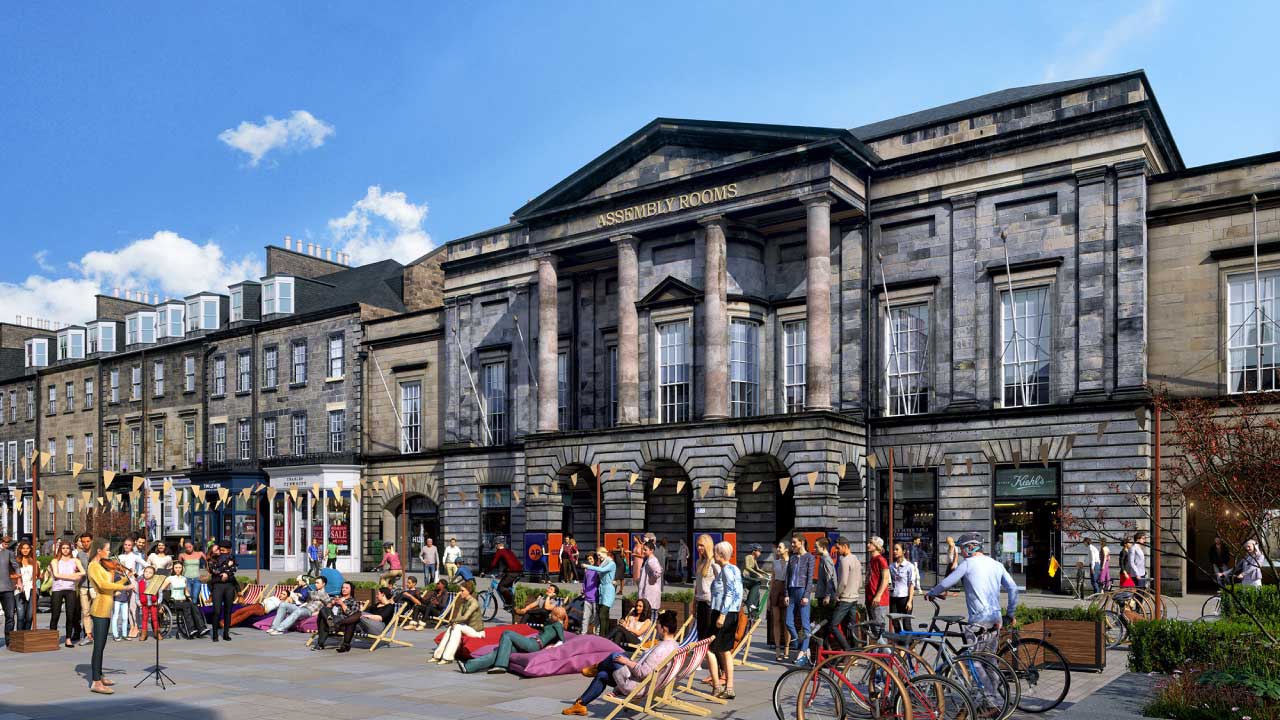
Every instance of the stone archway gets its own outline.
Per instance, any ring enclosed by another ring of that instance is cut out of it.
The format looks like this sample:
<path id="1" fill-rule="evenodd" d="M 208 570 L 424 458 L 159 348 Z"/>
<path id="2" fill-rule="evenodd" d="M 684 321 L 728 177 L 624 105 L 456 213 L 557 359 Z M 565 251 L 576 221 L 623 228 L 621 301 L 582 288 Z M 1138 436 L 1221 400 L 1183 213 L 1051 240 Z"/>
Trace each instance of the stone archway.
<path id="1" fill-rule="evenodd" d="M 580 548 L 594 548 L 601 542 L 597 530 L 604 531 L 600 517 L 603 499 L 599 497 L 600 487 L 591 467 L 581 464 L 571 464 L 563 467 L 557 473 L 554 487 L 559 495 L 561 507 L 559 529 L 566 539 L 572 535 Z"/>
<path id="2" fill-rule="evenodd" d="M 694 546 L 695 512 L 693 483 L 685 470 L 680 464 L 668 459 L 654 459 L 644 465 L 639 474 L 639 482 L 643 482 L 645 513 L 644 531 L 654 533 L 660 544 L 666 541 L 667 572 L 681 574 L 682 568 L 677 567 L 678 550 L 682 540 L 691 550 Z M 688 569 L 683 567 L 683 574 L 687 575 Z"/>
<path id="3" fill-rule="evenodd" d="M 741 456 L 734 464 L 729 477 L 735 484 L 736 511 L 735 526 L 739 551 L 744 553 L 753 543 L 768 548 L 796 528 L 796 507 L 793 490 L 788 479 L 786 491 L 783 487 L 783 479 L 789 477 L 786 468 L 778 458 L 770 454 L 760 453 Z"/>

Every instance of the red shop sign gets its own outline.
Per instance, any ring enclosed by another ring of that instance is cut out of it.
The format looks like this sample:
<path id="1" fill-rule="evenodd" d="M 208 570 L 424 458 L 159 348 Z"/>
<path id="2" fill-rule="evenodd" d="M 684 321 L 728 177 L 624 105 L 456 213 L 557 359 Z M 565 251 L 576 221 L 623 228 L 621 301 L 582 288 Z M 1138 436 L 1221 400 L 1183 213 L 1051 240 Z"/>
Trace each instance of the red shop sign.
<path id="1" fill-rule="evenodd" d="M 332 525 L 330 528 L 330 534 L 331 542 L 341 545 L 347 544 L 349 535 L 348 530 L 348 526 L 344 525 Z"/>

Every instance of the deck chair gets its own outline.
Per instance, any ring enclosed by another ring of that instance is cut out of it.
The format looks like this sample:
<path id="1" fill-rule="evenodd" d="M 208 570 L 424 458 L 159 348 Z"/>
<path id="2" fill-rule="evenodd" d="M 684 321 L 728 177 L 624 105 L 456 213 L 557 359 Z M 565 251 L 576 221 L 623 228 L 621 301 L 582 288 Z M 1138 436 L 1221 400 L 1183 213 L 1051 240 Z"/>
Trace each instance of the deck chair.
<path id="1" fill-rule="evenodd" d="M 724 705 L 727 701 L 691 688 L 693 681 L 708 653 L 713 637 L 687 644 L 684 649 L 684 663 L 673 680 L 662 694 L 654 700 L 657 706 L 705 717 L 712 713 L 709 709 L 694 704 L 681 696 L 690 696 Z"/>
<path id="2" fill-rule="evenodd" d="M 652 717 L 662 720 L 677 720 L 676 718 L 659 711 L 658 699 L 669 691 L 678 678 L 679 671 L 685 664 L 687 654 L 694 645 L 690 645 L 678 649 L 661 663 L 625 697 L 619 695 L 616 691 L 606 693 L 599 698 L 616 706 L 604 719 L 612 720 L 625 709 L 635 711 L 633 718 Z"/>
<path id="3" fill-rule="evenodd" d="M 454 604 L 457 598 L 457 593 L 451 592 L 446 594 L 446 601 L 444 607 L 437 616 L 428 619 L 434 621 L 433 629 L 438 629 L 447 622 L 447 619 L 453 610 Z"/>
<path id="4" fill-rule="evenodd" d="M 267 587 L 263 584 L 247 584 L 242 590 L 235 604 L 246 605 L 250 605 L 260 603 L 267 595 Z"/>
<path id="5" fill-rule="evenodd" d="M 411 619 L 414 607 L 411 603 L 403 602 L 397 608 L 396 612 L 381 632 L 377 635 L 369 636 L 372 641 L 370 648 L 371 653 L 382 643 L 406 647 L 413 647 L 412 643 L 397 639 L 396 635 Z"/>
<path id="6" fill-rule="evenodd" d="M 735 666 L 757 670 L 767 670 L 769 667 L 756 663 L 750 662 L 748 658 L 754 633 L 766 617 L 767 603 L 767 595 L 760 598 L 756 610 L 755 619 L 750 622 L 746 631 L 741 639 L 728 655 Z"/>

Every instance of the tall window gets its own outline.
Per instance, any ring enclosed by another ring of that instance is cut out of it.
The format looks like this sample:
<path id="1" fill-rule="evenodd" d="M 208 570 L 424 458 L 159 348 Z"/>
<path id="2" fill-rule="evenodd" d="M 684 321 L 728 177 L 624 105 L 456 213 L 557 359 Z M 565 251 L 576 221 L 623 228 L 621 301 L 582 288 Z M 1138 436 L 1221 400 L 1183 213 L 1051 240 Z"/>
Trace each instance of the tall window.
<path id="1" fill-rule="evenodd" d="M 5 401 L 5 397 L 3 393 L 4 392 L 0 392 L 0 422 L 3 422 L 6 414 Z"/>
<path id="2" fill-rule="evenodd" d="M 277 292 L 278 312 L 283 313 L 292 313 L 294 309 L 293 294 L 294 296 L 294 282 L 292 278 L 277 278 Z"/>
<path id="3" fill-rule="evenodd" d="M 251 389 L 250 351 L 244 350 L 237 353 L 237 392 L 248 393 Z"/>
<path id="4" fill-rule="evenodd" d="M 1280 359 L 1277 350 L 1277 286 L 1280 282 L 1280 269 L 1259 273 L 1257 286 L 1252 272 L 1228 276 L 1228 393 L 1280 390 Z"/>
<path id="5" fill-rule="evenodd" d="M 219 356 L 214 358 L 214 365 L 212 394 L 215 396 L 225 395 L 226 389 L 226 361 L 224 356 Z"/>
<path id="6" fill-rule="evenodd" d="M 213 446 L 212 451 L 212 458 L 213 462 L 225 462 L 226 458 L 226 424 L 217 424 L 212 427 Z"/>
<path id="7" fill-rule="evenodd" d="M 166 332 L 168 336 L 176 338 L 183 336 L 184 318 L 184 308 L 179 305 L 174 305 L 168 307 L 168 316 L 166 324 Z"/>
<path id="8" fill-rule="evenodd" d="M 263 453 L 264 457 L 274 457 L 277 453 L 277 420 L 275 417 L 263 418 Z"/>
<path id="9" fill-rule="evenodd" d="M 131 366 L 131 400 L 140 400 L 142 392 L 142 369 L 140 365 Z"/>
<path id="10" fill-rule="evenodd" d="M 729 333 L 730 350 L 729 359 L 730 403 L 732 417 L 746 417 L 758 414 L 759 400 L 759 370 L 758 357 L 759 325 L 753 321 L 735 319 L 730 322 Z"/>
<path id="11" fill-rule="evenodd" d="M 64 392 L 65 392 L 64 403 L 64 412 L 72 412 L 74 409 L 74 389 L 75 385 L 73 381 L 69 381 L 65 383 Z"/>
<path id="12" fill-rule="evenodd" d="M 570 429 L 570 415 L 568 365 L 568 353 L 561 352 L 557 356 L 557 370 L 558 428 L 563 431 Z"/>
<path id="13" fill-rule="evenodd" d="M 189 332 L 198 330 L 200 321 L 200 303 L 199 299 L 186 301 L 186 327 Z"/>
<path id="14" fill-rule="evenodd" d="M 929 308 L 926 302 L 903 306 L 893 306 L 883 326 L 883 354 L 885 405 L 887 414 L 896 416 L 918 414 L 928 411 L 928 381 Z"/>
<path id="15" fill-rule="evenodd" d="M 487 425 L 490 445 L 504 445 L 507 441 L 506 406 L 507 374 L 507 365 L 505 360 L 483 364 L 482 371 L 486 416 L 485 421 Z"/>
<path id="16" fill-rule="evenodd" d="M 116 325 L 113 323 L 99 325 L 100 341 L 99 350 L 103 352 L 115 352 L 115 333 Z"/>
<path id="17" fill-rule="evenodd" d="M 64 444 L 65 456 L 65 462 L 64 469 L 69 472 L 73 470 L 74 456 L 74 440 L 73 436 L 66 436 Z"/>
<path id="18" fill-rule="evenodd" d="M 94 404 L 94 400 L 95 382 L 93 378 L 84 378 L 84 409 L 92 409 Z"/>
<path id="19" fill-rule="evenodd" d="M 340 453 L 345 451 L 345 410 L 333 410 L 328 412 L 329 424 L 329 449 L 331 453 Z"/>
<path id="20" fill-rule="evenodd" d="M 22 473 L 22 479 L 25 481 L 30 479 L 30 474 L 32 463 L 35 460 L 36 446 L 34 439 L 28 439 L 24 441 L 24 449 Z"/>
<path id="21" fill-rule="evenodd" d="M 163 360 L 157 360 L 153 362 L 153 392 L 154 396 L 159 397 L 163 396 L 165 391 L 165 366 Z"/>
<path id="22" fill-rule="evenodd" d="M 165 427 L 163 423 L 157 423 L 153 425 L 153 443 L 152 447 L 153 453 L 152 469 L 163 469 L 165 462 Z"/>
<path id="23" fill-rule="evenodd" d="M 680 321 L 658 325 L 660 422 L 683 422 L 690 419 L 691 411 L 691 382 L 689 340 L 689 322 Z"/>
<path id="24" fill-rule="evenodd" d="M 339 378 L 343 376 L 344 372 L 344 339 L 342 335 L 336 335 L 330 337 L 328 341 L 328 378 Z"/>
<path id="25" fill-rule="evenodd" d="M 10 422 L 16 422 L 18 413 L 17 393 L 16 390 L 11 390 L 9 394 L 9 402 Z"/>
<path id="26" fill-rule="evenodd" d="M 296 384 L 301 384 L 306 382 L 307 378 L 307 346 L 305 341 L 296 341 L 292 346 L 292 368 L 291 383 Z"/>
<path id="27" fill-rule="evenodd" d="M 135 315 L 127 317 L 126 322 L 126 345 L 133 345 L 139 342 L 139 317 Z"/>
<path id="28" fill-rule="evenodd" d="M 48 340 L 41 338 L 32 338 L 25 341 L 24 345 L 25 349 L 26 367 L 43 367 L 48 365 Z"/>
<path id="29" fill-rule="evenodd" d="M 263 388 L 275 388 L 278 383 L 278 348 L 274 346 L 264 348 L 263 355 Z"/>
<path id="30" fill-rule="evenodd" d="M 612 427 L 618 423 L 618 370 L 617 366 L 618 356 L 618 349 L 616 345 L 610 345 L 607 352 L 609 385 L 608 390 L 608 417 L 605 425 Z"/>
<path id="31" fill-rule="evenodd" d="M 807 327 L 807 322 L 802 320 L 783 323 L 783 336 L 784 388 L 785 412 L 790 413 L 802 412 L 805 408 L 806 400 Z"/>
<path id="32" fill-rule="evenodd" d="M 231 289 L 230 300 L 230 322 L 237 322 L 243 320 L 243 288 Z"/>
<path id="33" fill-rule="evenodd" d="M 244 460 L 250 459 L 251 455 L 250 422 L 248 418 L 238 420 L 237 434 L 239 455 L 239 459 Z"/>
<path id="34" fill-rule="evenodd" d="M 132 426 L 130 429 L 130 461 L 129 468 L 135 471 L 140 471 L 142 467 L 142 430 L 140 426 Z"/>
<path id="35" fill-rule="evenodd" d="M 119 369 L 117 368 L 112 368 L 109 373 L 110 383 L 110 403 L 118 403 L 120 398 L 119 391 L 120 384 Z"/>
<path id="36" fill-rule="evenodd" d="M 218 308 L 219 302 L 215 299 L 202 299 L 201 304 L 201 327 L 204 329 L 217 329 L 219 325 L 218 318 Z"/>
<path id="37" fill-rule="evenodd" d="M 48 451 L 49 459 L 47 467 L 49 473 L 57 473 L 57 446 L 56 439 L 52 438 L 48 438 Z"/>
<path id="38" fill-rule="evenodd" d="M 1003 403 L 1004 407 L 1020 407 L 1047 404 L 1049 400 L 1050 348 L 1052 333 L 1049 311 L 1049 291 L 1047 286 L 1014 289 L 1012 295 L 1007 291 L 1001 292 L 1001 328 Z"/>
<path id="39" fill-rule="evenodd" d="M 416 382 L 404 382 L 400 384 L 400 415 L 402 424 L 400 448 L 402 453 L 416 453 L 420 451 L 421 415 L 421 383 Z"/>
<path id="40" fill-rule="evenodd" d="M 94 437 L 92 432 L 84 435 L 84 466 L 86 470 L 92 470 L 94 466 Z"/>
<path id="41" fill-rule="evenodd" d="M 196 363 L 194 355 L 186 355 L 183 360 L 184 364 L 184 392 L 194 392 L 196 380 Z"/>
<path id="42" fill-rule="evenodd" d="M 109 469 L 117 470 L 120 466 L 120 441 L 118 429 L 112 429 L 108 431 L 108 457 L 107 461 Z"/>
<path id="43" fill-rule="evenodd" d="M 195 423 L 191 419 L 184 422 L 183 432 L 184 430 L 184 460 L 187 467 L 194 466 L 196 459 Z"/>
<path id="44" fill-rule="evenodd" d="M 26 391 L 27 395 L 27 419 L 32 421 L 35 417 L 36 411 L 36 395 L 34 387 L 28 387 Z"/>
<path id="45" fill-rule="evenodd" d="M 307 450 L 307 419 L 305 414 L 298 413 L 292 416 L 292 453 L 295 455 L 304 455 Z"/>
<path id="46" fill-rule="evenodd" d="M 56 385 L 49 385 L 47 388 L 47 401 L 48 403 L 47 414 L 51 415 L 57 413 L 57 389 Z"/>

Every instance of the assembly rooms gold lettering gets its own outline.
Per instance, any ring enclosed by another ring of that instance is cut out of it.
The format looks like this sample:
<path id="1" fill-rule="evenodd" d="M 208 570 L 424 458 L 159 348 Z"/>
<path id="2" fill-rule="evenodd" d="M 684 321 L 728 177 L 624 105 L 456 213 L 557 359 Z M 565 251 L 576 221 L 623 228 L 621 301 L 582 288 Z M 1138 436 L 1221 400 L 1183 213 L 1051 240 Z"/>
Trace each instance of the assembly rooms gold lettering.
<path id="1" fill-rule="evenodd" d="M 603 213 L 597 216 L 598 227 L 606 227 L 717 202 L 736 197 L 738 190 L 736 182 L 713 188 L 692 192 Z"/>

